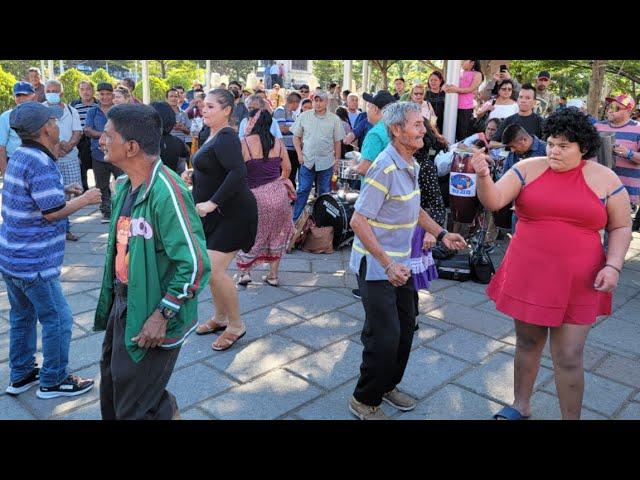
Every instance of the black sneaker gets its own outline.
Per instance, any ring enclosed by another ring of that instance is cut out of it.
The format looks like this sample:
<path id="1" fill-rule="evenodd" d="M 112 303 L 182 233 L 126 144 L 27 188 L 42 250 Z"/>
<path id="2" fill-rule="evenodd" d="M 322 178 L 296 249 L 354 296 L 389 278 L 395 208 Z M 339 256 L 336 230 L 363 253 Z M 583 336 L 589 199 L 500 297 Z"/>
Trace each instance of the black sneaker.
<path id="1" fill-rule="evenodd" d="M 29 375 L 23 379 L 17 382 L 10 384 L 5 390 L 7 394 L 12 395 L 18 395 L 28 390 L 33 386 L 39 383 L 39 378 L 40 368 L 35 367 Z"/>
<path id="2" fill-rule="evenodd" d="M 83 379 L 75 375 L 69 375 L 62 383 L 56 386 L 46 387 L 41 386 L 36 393 L 37 397 L 43 399 L 49 399 L 64 396 L 77 396 L 86 393 L 94 387 L 94 380 Z"/>
<path id="3" fill-rule="evenodd" d="M 361 297 L 359 289 L 352 289 L 352 294 L 355 298 L 360 299 L 361 299 Z"/>
<path id="4" fill-rule="evenodd" d="M 106 223 L 110 223 L 111 217 L 109 214 L 103 214 L 101 219 L 101 223 L 105 224 Z"/>

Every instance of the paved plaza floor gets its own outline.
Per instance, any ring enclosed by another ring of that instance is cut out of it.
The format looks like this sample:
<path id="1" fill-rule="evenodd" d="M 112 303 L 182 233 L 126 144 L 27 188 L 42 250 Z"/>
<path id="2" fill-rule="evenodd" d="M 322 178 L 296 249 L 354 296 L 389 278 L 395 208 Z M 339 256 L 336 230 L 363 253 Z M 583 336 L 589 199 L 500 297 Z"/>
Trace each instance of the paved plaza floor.
<path id="1" fill-rule="evenodd" d="M 296 251 L 281 262 L 280 287 L 275 288 L 260 282 L 261 272 L 254 272 L 254 283 L 239 290 L 240 307 L 248 334 L 227 352 L 216 352 L 209 348 L 215 336 L 190 336 L 182 348 L 169 388 L 177 397 L 184 419 L 354 419 L 346 407 L 358 376 L 362 350 L 360 335 L 364 319 L 363 304 L 350 293 L 357 283 L 348 269 L 349 247 L 330 255 L 317 255 Z M 515 333 L 512 320 L 496 311 L 484 292 L 485 286 L 472 282 L 436 280 L 429 292 L 420 292 L 420 327 L 415 336 L 411 356 L 400 388 L 419 401 L 416 410 L 403 414 L 383 403 L 383 410 L 395 419 L 486 419 L 512 400 Z M 61 282 L 74 316 L 69 369 L 74 373 L 96 379 L 96 387 L 88 395 L 42 401 L 35 396 L 35 387 L 15 398 L 3 393 L 9 381 L 9 303 L 4 283 L 0 281 L 0 419 L 99 419 L 99 360 L 104 333 L 91 331 L 102 277 L 108 225 L 103 225 L 96 207 L 85 208 L 72 217 L 73 231 L 81 237 L 78 243 L 68 242 Z M 589 335 L 584 355 L 585 371 L 584 419 L 640 419 L 640 236 L 636 232 L 614 298 L 614 314 L 600 318 Z M 560 415 L 549 350 L 546 346 L 532 401 L 534 419 L 560 419 Z M 204 321 L 214 313 L 210 294 L 207 288 L 199 298 L 199 321 Z M 493 255 L 498 262 L 504 252 L 504 244 Z"/>

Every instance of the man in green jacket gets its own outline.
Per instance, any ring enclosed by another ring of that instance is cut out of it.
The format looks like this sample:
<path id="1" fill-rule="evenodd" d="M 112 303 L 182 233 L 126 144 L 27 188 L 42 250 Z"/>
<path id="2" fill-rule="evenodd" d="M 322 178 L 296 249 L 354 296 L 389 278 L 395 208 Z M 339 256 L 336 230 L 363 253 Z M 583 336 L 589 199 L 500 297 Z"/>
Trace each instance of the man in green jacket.
<path id="1" fill-rule="evenodd" d="M 118 178 L 112 211 L 103 282 L 95 317 L 94 330 L 106 330 L 101 361 L 101 411 L 103 419 L 178 419 L 179 412 L 175 397 L 166 389 L 183 341 L 197 326 L 197 295 L 207 283 L 210 275 L 210 263 L 207 256 L 203 230 L 191 196 L 182 180 L 163 164 L 159 157 L 162 128 L 161 118 L 154 108 L 144 105 L 123 104 L 113 107 L 107 114 L 107 122 L 99 143 L 105 155 L 105 161 L 122 169 L 126 174 Z"/>

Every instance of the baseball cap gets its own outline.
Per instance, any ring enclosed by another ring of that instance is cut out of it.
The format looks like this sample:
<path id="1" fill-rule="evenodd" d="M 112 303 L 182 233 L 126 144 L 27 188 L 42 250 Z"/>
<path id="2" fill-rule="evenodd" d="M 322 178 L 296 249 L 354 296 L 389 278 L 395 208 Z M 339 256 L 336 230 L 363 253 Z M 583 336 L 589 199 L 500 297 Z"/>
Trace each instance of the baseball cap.
<path id="1" fill-rule="evenodd" d="M 396 101 L 395 97 L 385 90 L 380 90 L 374 95 L 365 92 L 362 96 L 364 100 L 375 105 L 376 106 L 381 109 L 387 105 Z"/>
<path id="2" fill-rule="evenodd" d="M 314 97 L 319 97 L 325 100 L 329 99 L 328 98 L 328 95 L 326 91 L 320 90 L 316 90 L 314 93 Z"/>
<path id="3" fill-rule="evenodd" d="M 13 94 L 16 95 L 27 95 L 35 93 L 35 89 L 33 87 L 31 83 L 24 81 L 19 81 L 13 85 Z"/>
<path id="4" fill-rule="evenodd" d="M 550 79 L 550 75 L 548 71 L 540 71 L 537 78 L 539 79 L 542 78 Z"/>
<path id="5" fill-rule="evenodd" d="M 19 105 L 10 112 L 10 127 L 18 133 L 34 134 L 44 126 L 50 118 L 60 118 L 63 113 L 63 109 L 49 107 L 37 102 L 29 102 Z"/>
<path id="6" fill-rule="evenodd" d="M 113 92 L 113 85 L 110 83 L 106 82 L 102 82 L 97 85 L 97 91 L 105 90 Z"/>
<path id="7" fill-rule="evenodd" d="M 632 96 L 627 94 L 622 94 L 615 97 L 606 97 L 606 102 L 615 102 L 621 105 L 626 109 L 631 110 L 636 106 L 635 102 Z"/>

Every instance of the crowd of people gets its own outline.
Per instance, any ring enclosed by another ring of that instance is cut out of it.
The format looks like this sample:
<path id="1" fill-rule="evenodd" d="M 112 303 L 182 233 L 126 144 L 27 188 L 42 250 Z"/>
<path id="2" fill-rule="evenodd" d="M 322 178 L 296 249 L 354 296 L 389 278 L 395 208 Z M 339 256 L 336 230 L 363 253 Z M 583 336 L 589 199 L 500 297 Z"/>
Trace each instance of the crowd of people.
<path id="1" fill-rule="evenodd" d="M 386 419 L 379 406 L 383 400 L 401 410 L 412 410 L 416 401 L 397 389 L 409 358 L 418 312 L 417 289 L 427 286 L 431 269 L 422 262 L 417 270 L 412 245 L 425 252 L 439 244 L 453 251 L 467 248 L 469 237 L 450 231 L 448 182 L 443 184 L 438 154 L 467 149 L 477 176 L 477 196 L 488 212 L 507 211 L 512 217 L 512 236 L 505 258 L 486 291 L 498 310 L 514 318 L 516 335 L 514 404 L 499 411 L 494 418 L 521 419 L 531 416 L 530 400 L 545 341 L 549 334 L 562 418 L 579 418 L 584 387 L 582 360 L 584 343 L 596 316 L 611 314 L 611 300 L 638 215 L 630 222 L 640 197 L 640 124 L 632 118 L 636 101 L 628 94 L 607 98 L 606 119 L 591 118 L 580 101 L 562 101 L 549 91 L 550 72 L 541 71 L 534 83 L 518 83 L 504 66 L 487 82 L 476 59 L 462 63 L 459 85 L 448 85 L 438 70 L 407 88 L 404 78 L 394 79 L 394 91 L 355 94 L 333 83 L 312 92 L 308 85 L 287 92 L 282 86 L 285 74 L 275 62 L 265 77 L 268 88 L 249 91 L 238 80 L 206 92 L 197 81 L 188 92 L 178 84 L 165 91 L 165 101 L 145 105 L 132 95 L 136 84 L 128 78 L 118 84 L 79 82 L 78 97 L 70 103 L 59 80 L 42 81 L 36 68 L 12 88 L 17 107 L 0 115 L 0 170 L 4 176 L 0 265 L 10 300 L 10 394 L 17 395 L 38 384 L 38 398 L 81 395 L 92 389 L 94 381 L 67 374 L 72 316 L 59 284 L 66 241 L 76 241 L 68 216 L 88 205 L 99 204 L 102 223 L 109 223 L 105 273 L 93 328 L 105 331 L 101 362 L 101 409 L 103 419 L 179 419 L 178 404 L 166 388 L 183 342 L 189 334 L 219 334 L 210 347 L 219 352 L 233 347 L 248 332 L 239 311 L 237 287 L 253 283 L 252 269 L 267 262 L 266 286 L 279 287 L 279 266 L 314 187 L 316 197 L 332 190 L 332 182 L 347 151 L 361 152 L 350 168 L 360 175 L 360 191 L 350 223 L 355 235 L 350 260 L 366 315 L 362 334 L 363 356 L 359 380 L 347 409 L 360 419 Z M 442 133 L 446 95 L 457 94 L 457 143 L 450 145 Z M 197 297 L 207 282 L 211 291 L 215 316 L 197 324 Z M 598 163 L 599 132 L 615 136 L 612 170 Z M 42 324 L 44 362 L 40 369 L 35 363 L 37 320 Z M 490 224 L 488 249 L 498 233 Z M 233 261 L 239 272 L 235 279 L 227 272 Z M 92 169 L 96 187 L 90 188 L 87 171 Z M 608 231 L 605 251 L 598 232 Z M 426 284 L 413 282 L 421 273 L 428 276 Z"/>

